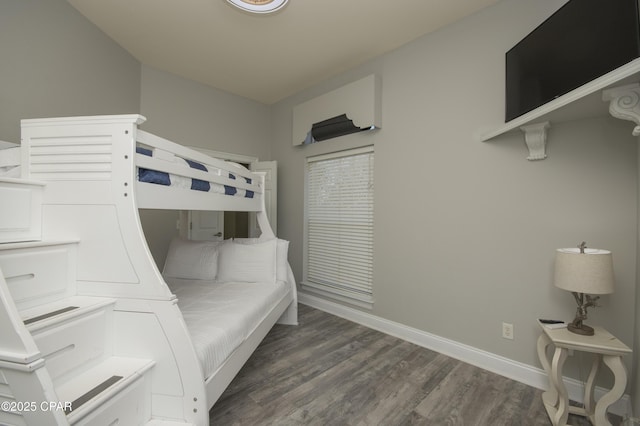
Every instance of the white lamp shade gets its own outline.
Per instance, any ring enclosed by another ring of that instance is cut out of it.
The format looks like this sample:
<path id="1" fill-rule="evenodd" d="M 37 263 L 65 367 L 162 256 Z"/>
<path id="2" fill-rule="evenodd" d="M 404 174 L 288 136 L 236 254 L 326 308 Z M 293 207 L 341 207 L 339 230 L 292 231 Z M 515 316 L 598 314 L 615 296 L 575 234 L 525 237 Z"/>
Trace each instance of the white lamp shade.
<path id="1" fill-rule="evenodd" d="M 592 249 L 586 248 L 584 253 L 581 253 L 579 248 L 557 249 L 555 262 L 554 283 L 556 287 L 573 292 L 589 294 L 606 294 L 613 293 L 614 289 L 614 278 L 611 252 L 606 250 Z"/>

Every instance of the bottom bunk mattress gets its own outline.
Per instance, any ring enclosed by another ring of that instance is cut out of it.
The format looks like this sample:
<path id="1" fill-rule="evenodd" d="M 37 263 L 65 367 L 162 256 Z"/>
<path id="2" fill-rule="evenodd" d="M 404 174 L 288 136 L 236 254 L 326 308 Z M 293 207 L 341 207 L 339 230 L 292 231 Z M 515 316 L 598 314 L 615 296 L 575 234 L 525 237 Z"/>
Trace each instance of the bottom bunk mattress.
<path id="1" fill-rule="evenodd" d="M 272 283 L 257 282 L 229 282 L 219 283 L 214 281 L 192 280 L 173 278 L 164 278 L 178 300 L 178 304 L 189 332 L 203 371 L 205 380 L 212 375 L 283 299 L 290 296 L 290 284 L 283 281 L 276 281 Z"/>

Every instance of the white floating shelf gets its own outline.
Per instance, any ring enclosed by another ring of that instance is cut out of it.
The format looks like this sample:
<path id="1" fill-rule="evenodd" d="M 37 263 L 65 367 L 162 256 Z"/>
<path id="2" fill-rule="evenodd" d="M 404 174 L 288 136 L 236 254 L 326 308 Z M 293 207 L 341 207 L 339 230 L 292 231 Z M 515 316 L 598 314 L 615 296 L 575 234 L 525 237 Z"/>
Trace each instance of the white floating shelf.
<path id="1" fill-rule="evenodd" d="M 506 134 L 517 131 L 523 131 L 530 151 L 529 160 L 537 160 L 545 158 L 544 147 L 540 148 L 540 141 L 546 140 L 546 130 L 555 123 L 587 118 L 605 116 L 609 113 L 609 103 L 603 100 L 602 91 L 617 86 L 627 85 L 631 83 L 636 83 L 640 81 L 640 57 L 586 84 L 496 128 L 482 135 L 480 141 L 486 142 Z M 534 138 L 527 134 L 533 127 L 538 132 Z M 526 139 L 532 139 L 536 141 L 534 145 L 530 145 Z M 539 135 L 540 129 L 544 129 L 545 134 Z"/>

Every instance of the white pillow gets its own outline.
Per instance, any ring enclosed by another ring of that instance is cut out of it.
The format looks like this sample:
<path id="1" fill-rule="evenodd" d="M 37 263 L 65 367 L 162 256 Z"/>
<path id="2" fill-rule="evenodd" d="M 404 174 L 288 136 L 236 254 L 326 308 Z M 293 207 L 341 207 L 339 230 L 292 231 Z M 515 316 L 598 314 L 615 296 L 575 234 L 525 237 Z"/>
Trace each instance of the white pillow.
<path id="1" fill-rule="evenodd" d="M 215 280 L 217 273 L 217 264 L 218 252 L 217 248 L 220 242 L 187 240 L 182 238 L 174 238 L 170 245 L 163 270 L 163 276 L 173 278 L 178 278 L 200 280 Z"/>
<path id="2" fill-rule="evenodd" d="M 276 279 L 279 281 L 287 281 L 288 275 L 288 253 L 289 241 L 285 240 L 278 239 L 277 242 L 276 265 L 277 268 L 276 273 Z"/>
<path id="3" fill-rule="evenodd" d="M 276 276 L 276 240 L 272 239 L 265 242 L 250 244 L 240 243 L 232 241 L 227 241 L 219 247 L 218 268 L 217 282 L 275 282 Z"/>
<path id="4" fill-rule="evenodd" d="M 288 253 L 289 241 L 280 239 L 277 239 L 276 252 L 276 281 L 287 281 L 288 275 Z M 234 242 L 247 245 L 259 243 L 262 241 L 256 238 L 234 238 L 233 241 Z"/>

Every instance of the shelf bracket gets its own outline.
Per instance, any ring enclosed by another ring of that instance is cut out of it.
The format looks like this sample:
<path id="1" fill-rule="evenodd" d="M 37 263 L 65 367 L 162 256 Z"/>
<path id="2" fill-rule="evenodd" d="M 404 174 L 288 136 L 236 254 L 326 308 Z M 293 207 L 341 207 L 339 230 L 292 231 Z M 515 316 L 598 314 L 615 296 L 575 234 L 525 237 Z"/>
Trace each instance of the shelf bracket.
<path id="1" fill-rule="evenodd" d="M 610 114 L 615 118 L 634 122 L 636 125 L 632 132 L 633 136 L 640 136 L 640 83 L 632 84 L 604 90 L 602 96 L 603 101 L 610 101 L 609 110 Z"/>
<path id="2" fill-rule="evenodd" d="M 525 142 L 529 151 L 529 156 L 526 158 L 531 161 L 542 160 L 546 158 L 546 148 L 547 130 L 550 126 L 550 124 L 547 120 L 546 122 L 538 123 L 522 126 L 519 129 L 524 132 Z"/>

